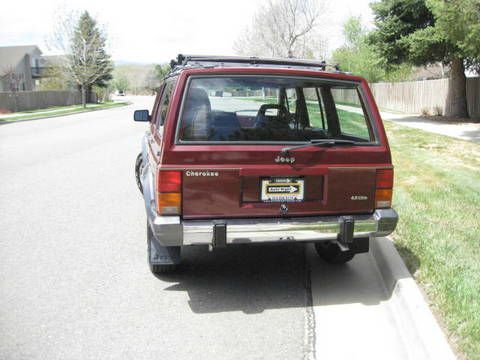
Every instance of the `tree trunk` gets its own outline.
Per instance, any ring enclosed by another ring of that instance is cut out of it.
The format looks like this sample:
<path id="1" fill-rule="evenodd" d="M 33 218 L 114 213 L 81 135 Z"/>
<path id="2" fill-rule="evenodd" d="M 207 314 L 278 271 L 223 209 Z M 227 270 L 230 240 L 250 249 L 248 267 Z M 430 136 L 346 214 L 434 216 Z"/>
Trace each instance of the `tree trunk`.
<path id="1" fill-rule="evenodd" d="M 452 59 L 451 66 L 449 84 L 445 111 L 445 115 L 460 118 L 467 118 L 469 117 L 468 113 L 466 91 L 466 80 L 465 71 L 463 63 L 463 59 L 457 59 Z"/>
<path id="2" fill-rule="evenodd" d="M 86 90 L 84 85 L 81 85 L 81 92 L 82 104 L 83 108 L 86 108 Z"/>

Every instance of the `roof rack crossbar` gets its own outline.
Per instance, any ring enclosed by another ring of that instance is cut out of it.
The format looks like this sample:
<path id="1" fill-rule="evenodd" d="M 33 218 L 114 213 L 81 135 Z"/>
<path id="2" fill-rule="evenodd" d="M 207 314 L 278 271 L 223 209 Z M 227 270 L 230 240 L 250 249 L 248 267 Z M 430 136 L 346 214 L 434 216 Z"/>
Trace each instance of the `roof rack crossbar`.
<path id="1" fill-rule="evenodd" d="M 327 66 L 333 67 L 336 71 L 340 71 L 338 64 L 334 65 L 330 65 L 323 61 L 319 61 L 303 59 L 287 58 L 267 58 L 257 57 L 227 56 L 187 55 L 179 54 L 176 60 L 172 60 L 170 64 L 171 68 L 188 66 L 188 64 L 215 63 L 232 63 L 258 65 L 281 65 L 288 66 L 311 67 L 318 68 L 323 71 L 325 71 Z"/>

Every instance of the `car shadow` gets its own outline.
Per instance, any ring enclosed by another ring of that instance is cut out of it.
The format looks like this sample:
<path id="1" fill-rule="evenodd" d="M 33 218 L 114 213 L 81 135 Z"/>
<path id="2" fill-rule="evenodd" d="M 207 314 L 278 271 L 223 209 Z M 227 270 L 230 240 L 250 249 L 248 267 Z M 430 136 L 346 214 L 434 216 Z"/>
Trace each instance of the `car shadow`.
<path id="1" fill-rule="evenodd" d="M 306 268 L 304 252 L 304 246 L 300 244 L 286 244 L 282 246 L 274 245 L 237 245 L 219 249 L 209 253 L 206 247 L 187 247 L 182 250 L 182 265 L 176 274 L 159 277 L 163 281 L 176 283 L 164 289 L 168 291 L 188 291 L 189 305 L 194 313 L 213 313 L 233 311 L 241 311 L 247 314 L 260 313 L 267 309 L 275 309 L 297 307 L 305 307 L 308 301 L 306 281 Z"/>
<path id="2" fill-rule="evenodd" d="M 315 258 L 311 258 L 313 302 L 315 306 L 324 306 L 356 303 L 366 305 L 376 305 L 383 301 L 388 300 L 391 295 L 387 290 L 372 258 L 372 254 L 357 254 L 353 260 L 346 264 L 340 265 L 332 265 Z"/>
<path id="3" fill-rule="evenodd" d="M 296 244 L 247 245 L 228 246 L 209 253 L 206 247 L 186 247 L 182 253 L 182 265 L 175 274 L 158 276 L 164 282 L 173 283 L 163 291 L 184 291 L 188 293 L 188 303 L 193 313 L 217 313 L 233 311 L 241 311 L 247 314 L 257 314 L 269 309 L 296 308 L 304 308 L 312 305 L 319 306 L 338 304 L 360 303 L 366 305 L 375 305 L 390 298 L 391 292 L 387 291 L 371 254 L 359 254 L 350 263 L 343 265 L 330 265 L 320 259 L 315 252 L 313 245 Z"/>

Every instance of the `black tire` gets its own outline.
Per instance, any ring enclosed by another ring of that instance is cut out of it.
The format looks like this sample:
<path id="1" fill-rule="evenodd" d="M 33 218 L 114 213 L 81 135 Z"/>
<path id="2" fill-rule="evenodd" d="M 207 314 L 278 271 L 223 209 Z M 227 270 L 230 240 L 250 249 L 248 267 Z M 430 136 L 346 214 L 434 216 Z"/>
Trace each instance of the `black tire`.
<path id="1" fill-rule="evenodd" d="M 164 274 L 169 274 L 175 272 L 177 269 L 177 265 L 150 265 L 150 269 L 152 273 L 157 275 Z"/>
<path id="2" fill-rule="evenodd" d="M 143 162 L 143 158 L 141 153 L 137 156 L 135 164 L 135 172 L 136 182 L 139 189 L 142 194 L 143 194 L 143 188 L 140 180 L 140 176 L 144 165 Z"/>
<path id="3" fill-rule="evenodd" d="M 151 258 L 152 240 L 153 233 L 152 235 L 151 230 L 147 224 L 147 240 L 148 252 L 147 254 L 149 266 L 152 273 L 156 275 L 164 274 L 168 274 L 173 272 L 177 269 L 178 265 L 172 264 L 158 265 L 160 264 L 152 264 Z"/>
<path id="4" fill-rule="evenodd" d="M 328 241 L 323 242 L 315 243 L 315 248 L 318 254 L 322 259 L 328 263 L 333 264 L 343 264 L 353 259 L 356 253 L 352 250 L 342 251 L 337 243 Z"/>

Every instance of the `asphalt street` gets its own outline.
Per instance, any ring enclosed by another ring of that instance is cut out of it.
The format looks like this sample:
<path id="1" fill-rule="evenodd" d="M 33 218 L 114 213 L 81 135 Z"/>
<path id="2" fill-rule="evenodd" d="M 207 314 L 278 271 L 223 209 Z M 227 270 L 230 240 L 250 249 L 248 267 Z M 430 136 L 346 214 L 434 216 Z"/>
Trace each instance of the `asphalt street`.
<path id="1" fill-rule="evenodd" d="M 0 359 L 314 359 L 403 359 L 405 354 L 392 312 L 385 303 L 389 297 L 370 254 L 361 255 L 344 268 L 327 266 L 315 255 L 312 246 L 297 245 L 235 246 L 209 253 L 206 248 L 190 248 L 183 252 L 183 265 L 177 274 L 156 278 L 148 270 L 146 252 L 146 221 L 143 202 L 135 184 L 134 163 L 146 125 L 132 122 L 133 109 L 150 108 L 154 98 L 140 97 L 130 106 L 61 117 L 0 126 Z"/>

